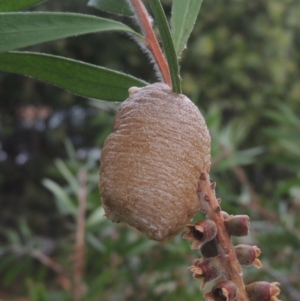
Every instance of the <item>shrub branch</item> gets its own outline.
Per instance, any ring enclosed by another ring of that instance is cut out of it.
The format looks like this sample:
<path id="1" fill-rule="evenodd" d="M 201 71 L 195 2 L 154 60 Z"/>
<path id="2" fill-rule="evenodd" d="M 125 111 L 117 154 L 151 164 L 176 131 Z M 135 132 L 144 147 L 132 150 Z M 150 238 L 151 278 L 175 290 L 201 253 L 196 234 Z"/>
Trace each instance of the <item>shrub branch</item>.
<path id="1" fill-rule="evenodd" d="M 130 3 L 135 15 L 139 25 L 140 26 L 145 38 L 145 43 L 147 47 L 152 55 L 165 83 L 172 87 L 172 83 L 168 64 L 164 56 L 155 34 L 153 30 L 151 22 L 151 18 L 148 13 L 144 5 L 141 0 L 129 0 L 129 4 Z"/>
<path id="2" fill-rule="evenodd" d="M 207 214 L 207 216 L 210 220 L 214 221 L 216 225 L 218 230 L 216 238 L 219 251 L 219 255 L 221 259 L 222 269 L 225 278 L 233 282 L 236 286 L 238 290 L 238 296 L 237 301 L 250 301 L 248 297 L 246 292 L 245 287 L 242 276 L 242 269 L 239 263 L 233 246 L 229 235 L 225 227 L 224 218 L 221 212 L 220 201 L 215 194 L 215 183 L 211 183 L 208 173 L 202 173 L 200 177 L 198 195 L 201 201 L 202 211 Z"/>

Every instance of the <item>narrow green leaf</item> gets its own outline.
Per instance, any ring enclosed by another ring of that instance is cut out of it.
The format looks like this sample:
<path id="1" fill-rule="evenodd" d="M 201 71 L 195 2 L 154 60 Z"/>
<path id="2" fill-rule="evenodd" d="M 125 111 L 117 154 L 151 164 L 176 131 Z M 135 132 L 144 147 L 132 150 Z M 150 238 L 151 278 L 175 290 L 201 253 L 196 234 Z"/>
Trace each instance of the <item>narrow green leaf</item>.
<path id="1" fill-rule="evenodd" d="M 89 15 L 70 13 L 33 12 L 18 12 L 16 13 L 0 13 L 0 52 L 4 52 L 45 42 L 77 35 L 112 30 L 129 32 L 138 36 L 142 37 L 129 27 L 122 23 L 111 20 Z"/>
<path id="2" fill-rule="evenodd" d="M 86 241 L 94 248 L 99 252 L 104 253 L 106 249 L 106 246 L 102 243 L 100 239 L 94 235 L 90 233 L 92 231 L 87 231 L 86 237 Z M 89 300 L 91 300 L 90 298 Z"/>
<path id="3" fill-rule="evenodd" d="M 181 86 L 179 72 L 179 66 L 170 30 L 166 17 L 161 4 L 159 0 L 149 0 L 150 5 L 156 21 L 160 34 L 168 63 L 170 69 L 170 73 L 172 82 L 173 91 L 176 93 L 181 93 Z"/>
<path id="4" fill-rule="evenodd" d="M 19 235 L 16 231 L 12 230 L 7 230 L 6 233 L 5 233 L 8 239 L 10 244 L 13 245 L 20 245 L 21 243 L 21 239 Z"/>
<path id="5" fill-rule="evenodd" d="M 152 240 L 147 240 L 142 239 L 130 244 L 131 245 L 126 248 L 126 256 L 135 256 L 147 251 L 148 249 L 148 251 L 155 246 L 157 246 L 157 242 Z"/>
<path id="6" fill-rule="evenodd" d="M 21 219 L 19 223 L 19 229 L 23 239 L 26 241 L 29 241 L 33 236 L 33 234 L 30 229 L 27 223 L 24 219 Z"/>
<path id="7" fill-rule="evenodd" d="M 77 213 L 77 209 L 68 195 L 64 189 L 55 182 L 49 179 L 44 179 L 42 182 L 45 187 L 53 193 L 56 198 L 58 208 L 62 214 L 69 214 L 76 215 Z"/>
<path id="8" fill-rule="evenodd" d="M 0 12 L 11 12 L 20 10 L 28 8 L 36 5 L 41 3 L 45 1 L 46 0 L 1 0 L 0 3 Z"/>
<path id="9" fill-rule="evenodd" d="M 131 16 L 134 14 L 133 13 L 129 6 L 127 1 L 125 0 L 89 0 L 88 4 L 86 5 L 93 7 L 97 8 L 97 9 L 111 13 L 121 14 L 122 15 Z"/>
<path id="10" fill-rule="evenodd" d="M 65 148 L 68 156 L 68 158 L 72 164 L 72 166 L 75 166 L 79 168 L 78 161 L 77 163 L 76 157 L 76 153 L 73 145 L 70 139 L 71 138 L 67 138 L 64 143 Z"/>
<path id="11" fill-rule="evenodd" d="M 51 83 L 74 93 L 85 97 L 113 101 L 124 101 L 128 96 L 128 89 L 132 86 L 136 86 L 141 87 L 147 85 L 147 83 L 131 76 L 118 72 L 82 62 L 56 56 L 41 54 L 30 52 L 10 52 L 0 54 L 0 70 L 26 75 Z"/>
<path id="12" fill-rule="evenodd" d="M 89 103 L 90 105 L 101 110 L 102 110 L 113 113 L 114 114 L 116 113 L 121 105 L 121 103 L 119 102 L 109 102 L 101 100 L 91 99 L 90 98 Z"/>
<path id="13" fill-rule="evenodd" d="M 68 183 L 72 189 L 73 193 L 77 196 L 78 195 L 79 187 L 78 182 L 76 178 L 69 169 L 66 165 L 63 160 L 59 159 L 56 159 L 54 162 L 57 168 L 63 177 Z"/>
<path id="14" fill-rule="evenodd" d="M 107 269 L 103 269 L 103 270 L 97 278 L 93 278 L 93 281 L 90 282 L 89 289 L 84 298 L 85 301 L 90 300 L 96 300 L 100 298 L 98 297 L 104 295 L 104 292 L 111 283 L 113 283 L 114 276 L 114 272 L 113 268 L 109 268 Z"/>
<path id="15" fill-rule="evenodd" d="M 172 13 L 172 35 L 174 42 L 176 53 L 179 58 L 187 42 L 196 20 L 203 0 L 184 0 L 186 1 L 178 0 L 173 0 Z"/>
<path id="16" fill-rule="evenodd" d="M 104 207 L 99 207 L 87 218 L 86 222 L 86 226 L 88 229 L 93 227 L 97 226 L 105 220 L 105 212 L 103 208 Z"/>

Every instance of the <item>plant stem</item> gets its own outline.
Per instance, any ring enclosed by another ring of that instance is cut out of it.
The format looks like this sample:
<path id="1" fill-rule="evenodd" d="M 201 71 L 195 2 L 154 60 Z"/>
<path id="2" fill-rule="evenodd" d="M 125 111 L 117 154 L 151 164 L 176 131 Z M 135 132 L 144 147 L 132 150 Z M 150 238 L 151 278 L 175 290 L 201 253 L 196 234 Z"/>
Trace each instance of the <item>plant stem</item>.
<path id="1" fill-rule="evenodd" d="M 67 291 L 69 291 L 71 288 L 72 283 L 70 278 L 67 273 L 59 263 L 58 263 L 53 259 L 39 250 L 35 249 L 34 249 L 28 253 L 32 256 L 32 257 L 36 259 L 44 265 L 58 274 L 57 280 L 61 287 Z"/>
<path id="2" fill-rule="evenodd" d="M 233 166 L 233 170 L 236 176 L 240 183 L 246 187 L 249 192 L 251 198 L 251 202 L 248 206 L 253 210 L 258 213 L 266 219 L 272 222 L 277 222 L 278 220 L 277 215 L 264 208 L 260 205 L 259 198 L 248 178 L 245 172 L 241 166 L 237 165 Z"/>
<path id="3" fill-rule="evenodd" d="M 230 236 L 227 232 L 224 224 L 224 220 L 218 200 L 215 194 L 214 186 L 210 181 L 208 173 L 202 173 L 200 177 L 198 195 L 201 201 L 202 211 L 206 213 L 209 219 L 215 222 L 218 230 L 216 239 L 219 250 L 219 255 L 221 259 L 222 264 L 222 268 L 225 278 L 231 281 L 235 284 L 238 289 L 238 294 L 237 301 L 250 301 L 245 290 L 245 287 L 242 276 L 242 270 L 237 258 L 234 248 L 231 241 Z"/>
<path id="4" fill-rule="evenodd" d="M 145 41 L 146 45 L 153 56 L 156 63 L 160 72 L 165 83 L 172 87 L 172 83 L 168 64 L 163 54 L 156 37 L 151 24 L 151 18 L 148 13 L 141 0 L 129 0 L 130 3 L 140 26 L 145 37 Z"/>
<path id="5" fill-rule="evenodd" d="M 176 93 L 181 93 L 181 86 L 179 72 L 179 66 L 177 56 L 174 45 L 169 26 L 164 12 L 161 4 L 159 0 L 149 0 L 150 5 L 156 21 L 160 34 L 162 42 L 167 59 L 170 71 L 170 74 L 172 82 L 173 91 Z"/>
<path id="6" fill-rule="evenodd" d="M 83 277 L 85 261 L 85 252 L 84 248 L 85 242 L 85 215 L 86 209 L 87 191 L 86 187 L 87 179 L 87 174 L 86 170 L 81 170 L 78 175 L 79 187 L 79 201 L 77 222 L 76 243 L 75 247 L 74 266 L 74 301 L 80 301 L 82 298 L 84 292 L 83 287 Z"/>

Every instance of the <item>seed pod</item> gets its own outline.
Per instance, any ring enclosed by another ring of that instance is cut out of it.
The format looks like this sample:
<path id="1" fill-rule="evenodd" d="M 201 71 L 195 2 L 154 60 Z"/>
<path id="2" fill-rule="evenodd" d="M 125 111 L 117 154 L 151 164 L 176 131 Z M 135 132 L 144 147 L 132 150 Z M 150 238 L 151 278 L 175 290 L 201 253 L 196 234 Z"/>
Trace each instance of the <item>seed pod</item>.
<path id="1" fill-rule="evenodd" d="M 205 287 L 206 283 L 211 281 L 217 278 L 221 275 L 223 271 L 222 269 L 222 265 L 220 257 L 216 256 L 216 257 L 205 259 L 203 257 L 194 261 L 193 266 L 190 267 L 190 269 L 193 274 L 194 278 L 199 279 L 202 281 L 201 287 L 202 289 Z"/>
<path id="2" fill-rule="evenodd" d="M 116 116 L 113 132 L 106 140 L 101 154 L 100 179 L 100 188 L 104 209 L 108 218 L 116 222 L 125 222 L 143 232 L 150 238 L 156 240 L 167 240 L 176 235 L 193 217 L 200 207 L 200 201 L 197 195 L 198 182 L 201 172 L 210 170 L 210 136 L 204 120 L 197 107 L 184 95 L 173 93 L 168 85 L 158 83 L 139 89 L 130 88 L 131 95 L 122 105 Z"/>
<path id="3" fill-rule="evenodd" d="M 213 239 L 216 235 L 217 233 L 217 229 L 215 223 L 211 220 L 208 219 L 197 222 L 194 226 L 189 224 L 185 226 L 190 230 L 182 237 L 186 239 L 191 239 L 193 240 L 192 245 L 192 249 L 196 249 L 206 242 Z"/>
<path id="4" fill-rule="evenodd" d="M 219 251 L 218 250 L 218 245 L 216 239 L 214 239 L 212 240 L 207 242 L 201 245 L 200 249 L 200 253 L 203 257 L 208 258 L 214 257 L 218 255 Z"/>
<path id="5" fill-rule="evenodd" d="M 261 254 L 261 250 L 256 246 L 253 246 L 241 244 L 234 247 L 239 263 L 244 266 L 248 266 L 252 265 L 258 268 L 260 268 L 262 267 L 262 263 L 261 262 L 257 257 Z"/>
<path id="6" fill-rule="evenodd" d="M 246 291 L 250 300 L 253 301 L 280 301 L 277 297 L 280 293 L 280 289 L 278 288 L 279 284 L 278 282 L 269 283 L 264 281 L 258 281 L 245 286 Z"/>
<path id="7" fill-rule="evenodd" d="M 205 294 L 204 296 L 207 300 L 220 301 L 236 301 L 238 292 L 238 290 L 236 286 L 233 282 L 229 281 L 223 281 L 214 286 L 211 292 Z"/>
<path id="8" fill-rule="evenodd" d="M 238 236 L 245 236 L 249 234 L 250 221 L 249 216 L 245 215 L 235 215 L 231 216 L 227 217 L 229 218 L 225 218 L 224 222 L 226 229 L 229 234 L 229 235 Z"/>

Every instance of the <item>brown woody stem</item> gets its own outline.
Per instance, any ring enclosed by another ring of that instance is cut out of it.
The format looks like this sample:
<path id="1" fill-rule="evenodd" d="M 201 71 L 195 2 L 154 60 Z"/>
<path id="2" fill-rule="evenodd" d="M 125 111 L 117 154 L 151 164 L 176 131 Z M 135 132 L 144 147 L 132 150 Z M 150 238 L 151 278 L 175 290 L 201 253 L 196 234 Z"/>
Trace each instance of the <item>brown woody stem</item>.
<path id="1" fill-rule="evenodd" d="M 72 281 L 68 275 L 68 273 L 64 270 L 62 266 L 53 259 L 39 250 L 33 249 L 29 254 L 40 262 L 44 265 L 58 274 L 58 279 L 57 277 L 58 282 L 62 287 L 64 290 L 69 291 L 70 290 Z"/>
<path id="2" fill-rule="evenodd" d="M 155 34 L 152 27 L 151 22 L 151 18 L 148 13 L 141 0 L 129 0 L 134 11 L 136 17 L 144 35 L 145 39 L 145 43 L 151 53 L 152 54 L 160 72 L 165 83 L 172 87 L 172 85 L 169 68 L 168 64 L 164 56 Z"/>
<path id="3" fill-rule="evenodd" d="M 250 301 L 245 290 L 245 287 L 242 276 L 242 270 L 235 253 L 234 247 L 231 241 L 230 236 L 227 232 L 224 224 L 224 220 L 219 203 L 219 201 L 215 195 L 214 184 L 210 182 L 209 173 L 202 173 L 200 177 L 198 195 L 201 201 L 202 211 L 206 213 L 209 219 L 215 222 L 218 230 L 216 238 L 219 250 L 219 254 L 221 261 L 223 273 L 226 279 L 231 281 L 235 284 L 239 291 L 237 301 Z"/>
<path id="4" fill-rule="evenodd" d="M 82 299 L 84 291 L 83 279 L 85 262 L 85 219 L 87 196 L 87 173 L 84 169 L 79 172 L 78 176 L 79 186 L 79 202 L 77 222 L 76 241 L 75 247 L 74 262 L 74 292 L 73 301 L 79 301 Z"/>

